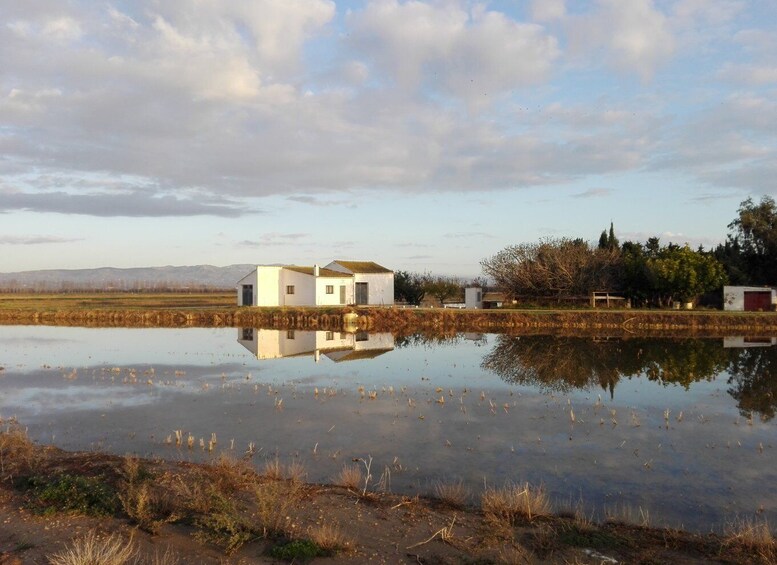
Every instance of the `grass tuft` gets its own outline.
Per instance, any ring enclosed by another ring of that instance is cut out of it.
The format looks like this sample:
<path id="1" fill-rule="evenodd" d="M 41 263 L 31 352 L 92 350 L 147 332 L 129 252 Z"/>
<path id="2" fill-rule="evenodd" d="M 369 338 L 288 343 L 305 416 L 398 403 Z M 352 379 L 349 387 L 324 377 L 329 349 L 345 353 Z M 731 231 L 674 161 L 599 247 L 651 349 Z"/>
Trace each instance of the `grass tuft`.
<path id="1" fill-rule="evenodd" d="M 252 524 L 240 511 L 233 500 L 213 491 L 212 496 L 212 507 L 210 512 L 195 519 L 195 525 L 198 529 L 194 535 L 195 539 L 201 543 L 211 543 L 222 548 L 226 555 L 232 555 L 246 543 L 257 536 Z"/>
<path id="2" fill-rule="evenodd" d="M 351 550 L 354 546 L 354 542 L 345 536 L 338 524 L 325 523 L 310 528 L 309 533 L 310 539 L 322 550 L 331 555 L 339 552 Z"/>
<path id="3" fill-rule="evenodd" d="M 551 513 L 551 505 L 543 489 L 532 486 L 528 483 L 516 484 L 507 483 L 502 489 L 487 488 L 482 495 L 482 507 L 487 519 L 493 523 L 513 527 L 521 520 L 531 521 L 538 517 L 546 516 Z"/>
<path id="4" fill-rule="evenodd" d="M 63 550 L 48 557 L 49 563 L 53 565 L 124 565 L 130 561 L 135 554 L 135 548 L 131 539 L 125 542 L 119 535 L 113 534 L 102 538 L 92 529 L 82 538 L 76 540 Z"/>
<path id="5" fill-rule="evenodd" d="M 338 474 L 334 479 L 335 484 L 342 486 L 351 490 L 358 490 L 364 481 L 361 467 L 357 465 L 344 465 Z"/>
<path id="6" fill-rule="evenodd" d="M 471 492 L 464 484 L 461 480 L 454 482 L 447 482 L 437 481 L 434 485 L 434 491 L 437 498 L 444 503 L 454 508 L 464 508 L 470 500 Z"/>
<path id="7" fill-rule="evenodd" d="M 727 525 L 725 531 L 726 545 L 741 547 L 751 554 L 760 558 L 765 562 L 777 562 L 777 541 L 772 533 L 767 520 L 758 520 L 750 518 L 739 518 Z"/>

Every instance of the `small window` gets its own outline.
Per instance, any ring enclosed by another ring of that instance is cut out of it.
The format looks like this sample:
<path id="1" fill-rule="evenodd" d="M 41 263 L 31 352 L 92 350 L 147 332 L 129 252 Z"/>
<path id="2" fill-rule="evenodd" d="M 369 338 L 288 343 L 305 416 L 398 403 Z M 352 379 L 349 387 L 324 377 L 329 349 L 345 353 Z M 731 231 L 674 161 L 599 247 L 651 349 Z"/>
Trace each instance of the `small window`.
<path id="1" fill-rule="evenodd" d="M 480 291 L 478 291 L 476 296 L 476 300 L 477 302 L 481 302 L 482 300 L 482 295 Z"/>
<path id="2" fill-rule="evenodd" d="M 295 331 L 293 330 L 287 330 L 286 337 L 290 340 L 294 340 L 295 338 Z"/>
<path id="3" fill-rule="evenodd" d="M 242 340 L 247 341 L 253 341 L 254 337 L 254 329 L 252 328 L 243 328 L 242 331 Z"/>
<path id="4" fill-rule="evenodd" d="M 369 339 L 369 334 L 366 332 L 357 332 L 355 335 L 355 341 L 358 342 L 368 341 Z"/>
<path id="5" fill-rule="evenodd" d="M 340 332 L 339 334 L 339 338 L 341 341 L 345 341 L 347 338 L 347 333 Z"/>
<path id="6" fill-rule="evenodd" d="M 295 294 L 295 286 L 293 285 L 287 285 L 286 288 L 286 293 L 287 295 L 291 295 Z"/>
<path id="7" fill-rule="evenodd" d="M 331 341 L 334 340 L 334 332 L 330 331 L 326 332 L 326 339 L 327 341 Z"/>
<path id="8" fill-rule="evenodd" d="M 334 286 L 332 285 L 326 285 L 326 294 L 330 295 L 333 294 L 334 294 Z"/>

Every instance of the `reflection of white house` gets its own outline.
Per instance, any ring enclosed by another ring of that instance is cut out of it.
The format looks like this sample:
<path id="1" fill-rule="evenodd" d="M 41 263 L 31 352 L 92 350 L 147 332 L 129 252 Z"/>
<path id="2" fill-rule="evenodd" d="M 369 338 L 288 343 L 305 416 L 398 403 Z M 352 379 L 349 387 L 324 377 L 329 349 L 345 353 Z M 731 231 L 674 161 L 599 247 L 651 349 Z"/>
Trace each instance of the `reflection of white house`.
<path id="1" fill-rule="evenodd" d="M 723 348 L 743 348 L 766 347 L 777 345 L 777 338 L 773 337 L 755 337 L 735 336 L 723 337 Z"/>
<path id="2" fill-rule="evenodd" d="M 771 311 L 777 303 L 777 294 L 774 289 L 767 287 L 725 286 L 723 287 L 723 304 L 724 310 L 735 311 Z"/>
<path id="3" fill-rule="evenodd" d="M 390 333 L 370 333 L 364 332 L 348 333 L 333 331 L 282 330 L 239 328 L 237 341 L 260 360 L 312 355 L 317 362 L 322 354 L 337 362 L 358 359 L 366 359 L 376 357 L 394 349 L 394 336 Z"/>
<path id="4" fill-rule="evenodd" d="M 394 272 L 373 262 L 333 261 L 325 267 L 277 266 L 260 266 L 237 282 L 237 300 L 239 306 L 327 306 L 352 304 L 361 305 L 393 305 L 394 291 Z"/>

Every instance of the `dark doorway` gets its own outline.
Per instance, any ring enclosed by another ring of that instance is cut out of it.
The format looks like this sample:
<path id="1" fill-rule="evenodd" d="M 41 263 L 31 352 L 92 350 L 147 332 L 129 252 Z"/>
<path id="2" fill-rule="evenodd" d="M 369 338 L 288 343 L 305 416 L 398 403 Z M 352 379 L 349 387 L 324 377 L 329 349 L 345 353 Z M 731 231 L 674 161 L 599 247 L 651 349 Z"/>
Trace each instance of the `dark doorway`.
<path id="1" fill-rule="evenodd" d="M 368 304 L 368 293 L 369 295 L 368 287 L 368 283 L 355 283 L 355 303 L 358 305 L 364 305 Z"/>
<path id="2" fill-rule="evenodd" d="M 253 285 L 242 285 L 242 305 L 247 306 L 253 306 Z"/>
<path id="3" fill-rule="evenodd" d="M 744 296 L 744 311 L 769 311 L 771 308 L 771 291 L 745 291 Z"/>

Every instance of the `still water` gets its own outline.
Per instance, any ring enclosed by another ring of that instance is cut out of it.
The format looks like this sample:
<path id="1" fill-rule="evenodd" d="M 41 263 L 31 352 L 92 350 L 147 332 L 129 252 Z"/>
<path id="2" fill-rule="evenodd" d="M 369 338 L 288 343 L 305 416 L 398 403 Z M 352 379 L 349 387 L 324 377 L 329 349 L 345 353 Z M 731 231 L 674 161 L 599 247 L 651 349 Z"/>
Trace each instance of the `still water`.
<path id="1" fill-rule="evenodd" d="M 695 340 L 591 338 L 463 334 L 450 338 L 395 338 L 390 334 L 224 329 L 104 329 L 3 326 L 0 335 L 0 418 L 16 417 L 36 440 L 71 450 L 89 449 L 184 460 L 207 460 L 223 450 L 251 458 L 260 469 L 269 459 L 303 462 L 310 481 L 327 482 L 355 458 L 371 459 L 374 479 L 397 494 L 432 493 L 436 481 L 462 481 L 470 487 L 475 502 L 484 484 L 499 486 L 510 480 L 543 484 L 558 510 L 581 508 L 596 520 L 612 516 L 700 531 L 719 531 L 737 517 L 761 516 L 777 524 L 777 420 L 777 340 L 736 338 Z M 212 451 L 207 450 L 214 433 L 217 440 Z M 179 431 L 184 442 L 177 446 L 175 432 Z"/>

